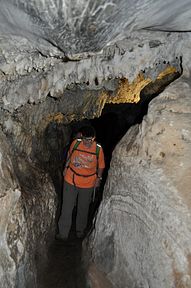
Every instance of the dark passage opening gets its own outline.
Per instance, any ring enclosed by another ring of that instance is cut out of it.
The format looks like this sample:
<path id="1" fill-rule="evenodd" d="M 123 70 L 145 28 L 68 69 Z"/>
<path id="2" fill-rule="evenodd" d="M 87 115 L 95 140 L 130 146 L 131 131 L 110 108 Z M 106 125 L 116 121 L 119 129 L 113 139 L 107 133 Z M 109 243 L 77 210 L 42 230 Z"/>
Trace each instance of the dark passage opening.
<path id="1" fill-rule="evenodd" d="M 102 199 L 104 187 L 107 177 L 113 152 L 117 144 L 131 126 L 142 123 L 143 118 L 147 113 L 149 102 L 163 91 L 168 84 L 180 76 L 179 72 L 166 77 L 165 81 L 158 80 L 143 89 L 139 103 L 135 104 L 106 104 L 100 117 L 92 119 L 86 119 L 81 122 L 74 122 L 70 124 L 71 132 L 75 130 L 76 131 L 85 124 L 90 124 L 96 129 L 96 140 L 102 145 L 105 156 L 106 168 L 104 172 L 103 179 L 99 192 L 97 202 L 90 205 L 89 222 L 89 233 L 93 228 L 93 218 L 96 214 Z M 51 287 L 58 288 L 65 287 L 71 288 L 76 287 L 83 288 L 87 287 L 86 276 L 86 272 L 83 267 L 81 259 L 82 245 L 81 247 L 82 241 L 76 240 L 71 245 L 67 246 L 58 241 L 54 242 L 50 250 L 49 265 L 42 278 L 40 288 L 47 288 Z M 71 235 L 74 231 L 75 227 L 75 215 L 76 211 L 74 208 L 73 217 L 73 224 L 71 230 Z"/>
<path id="2" fill-rule="evenodd" d="M 126 133 L 131 126 L 138 124 L 142 122 L 144 116 L 147 114 L 150 101 L 156 97 L 163 92 L 166 87 L 173 81 L 180 77 L 182 71 L 173 73 L 165 76 L 161 79 L 157 79 L 149 84 L 141 91 L 140 96 L 140 101 L 137 103 L 111 104 L 106 104 L 104 108 L 100 117 L 90 120 L 91 125 L 95 127 L 96 133 L 96 137 L 97 141 L 101 144 L 104 150 L 106 164 L 106 168 L 104 172 L 104 175 L 101 187 L 101 192 L 102 194 L 107 177 L 113 150 L 117 144 Z M 100 197 L 101 202 L 102 197 Z"/>

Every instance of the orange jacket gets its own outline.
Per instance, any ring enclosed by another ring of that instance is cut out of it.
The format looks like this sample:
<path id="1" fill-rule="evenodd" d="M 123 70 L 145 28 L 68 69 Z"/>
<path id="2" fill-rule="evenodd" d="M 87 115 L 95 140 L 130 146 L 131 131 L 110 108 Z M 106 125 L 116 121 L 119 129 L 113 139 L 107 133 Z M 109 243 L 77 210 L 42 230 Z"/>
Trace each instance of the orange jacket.
<path id="1" fill-rule="evenodd" d="M 104 169 L 105 167 L 104 155 L 102 147 L 100 147 L 99 155 L 97 160 L 96 151 L 96 142 L 94 141 L 91 146 L 90 148 L 86 147 L 83 143 L 83 141 L 81 141 L 77 148 L 72 153 L 72 150 L 77 140 L 74 140 L 71 145 L 68 154 L 69 152 L 68 156 L 70 159 L 69 164 L 65 174 L 64 180 L 69 183 L 69 184 L 74 185 L 80 188 L 89 188 L 94 187 L 95 181 L 97 177 L 96 172 L 97 172 L 97 168 Z M 80 176 L 76 174 L 84 175 L 85 176 Z"/>

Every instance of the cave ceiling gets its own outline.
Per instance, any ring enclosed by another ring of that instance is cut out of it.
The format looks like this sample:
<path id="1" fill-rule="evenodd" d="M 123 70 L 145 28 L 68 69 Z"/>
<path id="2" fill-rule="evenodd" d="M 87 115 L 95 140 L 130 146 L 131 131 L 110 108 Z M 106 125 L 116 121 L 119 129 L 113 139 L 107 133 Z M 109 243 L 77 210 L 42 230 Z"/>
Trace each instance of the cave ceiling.
<path id="1" fill-rule="evenodd" d="M 191 4 L 189 0 L 176 1 L 172 0 L 163 1 L 149 0 L 116 0 L 34 0 L 30 1 L 20 0 L 2 0 L 1 3 L 0 17 L 1 35 L 15 35 L 24 37 L 28 39 L 34 44 L 45 45 L 49 47 L 53 46 L 65 55 L 73 57 L 78 54 L 92 53 L 98 52 L 108 45 L 129 36 L 134 31 L 145 29 L 169 31 L 191 31 L 191 19 L 190 8 Z"/>
<path id="2" fill-rule="evenodd" d="M 176 72 L 181 70 L 182 46 L 186 39 L 190 39 L 191 21 L 191 0 L 176 1 L 172 0 L 163 1 L 159 0 L 117 0 L 33 0 L 29 1 L 21 0 L 0 0 L 0 108 L 12 113 L 26 105 L 44 102 L 48 96 L 58 100 L 65 92 L 65 88 L 80 84 L 80 90 L 100 90 L 100 97 L 99 112 L 106 103 L 138 102 L 140 91 L 148 84 L 162 75 Z M 120 93 L 122 85 L 127 93 Z M 112 98 L 112 93 L 116 91 L 116 99 Z M 118 79 L 125 79 L 122 83 Z M 132 98 L 128 96 L 132 93 Z"/>

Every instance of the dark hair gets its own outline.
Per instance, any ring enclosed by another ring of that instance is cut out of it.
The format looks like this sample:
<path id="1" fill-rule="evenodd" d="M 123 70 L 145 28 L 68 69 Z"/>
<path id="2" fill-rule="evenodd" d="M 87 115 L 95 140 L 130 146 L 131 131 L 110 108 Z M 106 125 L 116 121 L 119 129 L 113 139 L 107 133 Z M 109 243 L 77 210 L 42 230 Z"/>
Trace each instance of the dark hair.
<path id="1" fill-rule="evenodd" d="M 81 135 L 82 133 L 81 132 L 81 128 L 80 130 L 75 130 L 72 132 L 71 139 L 76 139 L 81 137 L 80 133 Z"/>
<path id="2" fill-rule="evenodd" d="M 80 130 L 82 134 L 82 137 L 95 137 L 96 135 L 95 129 L 91 126 L 85 126 L 80 129 Z"/>

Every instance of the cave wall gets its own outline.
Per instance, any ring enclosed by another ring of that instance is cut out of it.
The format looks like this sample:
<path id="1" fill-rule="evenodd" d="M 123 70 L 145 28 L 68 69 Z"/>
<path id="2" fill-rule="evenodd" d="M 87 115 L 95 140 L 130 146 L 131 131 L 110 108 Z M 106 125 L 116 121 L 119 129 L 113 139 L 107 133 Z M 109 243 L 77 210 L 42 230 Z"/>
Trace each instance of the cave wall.
<path id="1" fill-rule="evenodd" d="M 107 49 L 105 54 L 78 62 L 62 63 L 58 67 L 55 63 L 51 64 L 51 73 L 46 74 L 46 65 L 41 69 L 29 69 L 21 64 L 21 69 L 14 69 L 19 67 L 20 59 L 13 68 L 11 60 L 6 60 L 8 70 L 3 70 L 1 81 L 1 108 L 0 119 L 2 138 L 6 144 L 1 145 L 2 155 L 8 154 L 11 160 L 4 159 L 5 167 L 10 161 L 13 180 L 16 184 L 17 190 L 5 188 L 4 182 L 9 187 L 13 187 L 9 182 L 9 177 L 2 173 L 1 190 L 2 195 L 9 195 L 6 201 L 1 198 L 1 219 L 7 219 L 2 222 L 1 246 L 3 252 L 1 278 L 2 288 L 9 287 L 37 287 L 37 264 L 41 255 L 48 247 L 55 234 L 56 226 L 55 222 L 57 198 L 51 172 L 56 171 L 58 162 L 54 159 L 55 147 L 58 137 L 54 138 L 54 124 L 57 128 L 61 124 L 62 140 L 58 149 L 67 143 L 71 131 L 65 126 L 75 119 L 79 120 L 99 116 L 105 103 L 115 102 L 115 98 L 122 103 L 137 101 L 141 90 L 147 82 L 143 82 L 148 78 L 155 79 L 167 68 L 172 65 L 179 72 L 182 64 L 180 56 L 183 54 L 178 45 L 179 34 L 171 35 L 175 42 L 169 44 L 165 34 L 166 45 L 149 46 L 149 42 L 154 34 L 150 33 L 146 46 L 137 44 L 142 40 L 142 34 L 134 44 L 135 49 L 133 53 L 126 48 L 123 58 L 118 47 Z M 136 98 L 134 94 L 129 100 L 129 89 L 132 92 L 131 85 L 123 86 L 125 93 L 121 93 L 120 79 L 114 80 L 108 78 L 121 78 L 130 76 L 132 86 L 137 89 Z M 144 78 L 133 83 L 138 72 L 145 69 Z M 60 81 L 59 93 L 54 89 L 58 74 Z M 148 64 L 143 56 L 143 51 L 148 51 Z M 99 86 L 95 82 L 95 76 L 99 79 Z M 171 49 L 177 42 L 177 49 Z M 82 75 L 89 75 L 83 81 Z M 69 76 L 65 82 L 65 72 Z M 127 43 L 123 42 L 124 47 L 128 47 Z M 74 66 L 77 72 L 73 75 Z M 38 77 L 42 82 L 35 81 Z M 181 37 L 182 44 L 185 37 Z M 123 69 L 122 76 L 119 72 Z M 52 132 L 48 133 L 50 127 Z M 45 63 L 49 59 L 45 58 Z M 52 75 L 50 79 L 48 75 Z"/>
<path id="2" fill-rule="evenodd" d="M 1 106 L 0 121 L 2 132 L 2 136 L 9 150 L 14 180 L 17 184 L 18 192 L 15 208 L 11 208 L 12 214 L 7 217 L 3 212 L 10 209 L 10 204 L 2 200 L 2 211 L 1 218 L 6 220 L 2 236 L 2 249 L 6 256 L 1 264 L 2 270 L 1 276 L 3 288 L 18 286 L 19 288 L 37 285 L 37 269 L 41 251 L 46 250 L 49 244 L 55 235 L 56 225 L 55 221 L 57 201 L 52 175 L 57 169 L 61 172 L 56 157 L 55 142 L 59 150 L 67 143 L 71 130 L 66 126 L 72 121 L 99 116 L 105 103 L 118 101 L 122 103 L 138 101 L 141 90 L 146 84 L 145 79 L 155 79 L 167 68 L 171 66 L 179 71 L 185 59 L 181 60 L 182 51 L 178 43 L 178 38 L 183 44 L 184 37 L 177 34 L 171 35 L 175 41 L 173 45 L 167 41 L 167 35 L 163 35 L 167 45 L 149 46 L 149 42 L 155 34 L 148 34 L 149 39 L 146 45 L 138 45 L 139 41 L 143 41 L 142 34 L 134 44 L 134 52 L 128 52 L 128 42 L 121 43 L 125 52 L 123 57 L 118 47 L 107 49 L 103 55 L 83 60 L 79 62 L 63 63 L 58 66 L 52 63 L 53 70 L 52 79 L 56 80 L 58 74 L 61 80 L 61 89 L 58 94 L 54 87 L 55 82 L 48 82 L 50 86 L 39 85 L 35 77 L 49 81 L 49 74 L 45 73 L 45 65 L 42 70 L 34 69 L 28 71 L 27 64 L 15 73 L 12 62 L 8 63 L 6 67 L 12 69 L 3 71 L 1 81 Z M 59 135 L 54 136 L 54 127 L 58 128 L 60 124 L 62 135 L 60 145 L 57 140 Z M 145 69 L 143 78 L 136 80 L 137 72 Z M 137 89 L 137 94 L 129 98 L 129 91 L 133 91 L 133 87 Z M 8 264 L 4 263 L 11 263 L 10 277 L 6 277 Z M 147 65 L 143 57 L 143 51 L 148 51 Z M 9 183 L 9 178 L 2 174 L 2 182 Z M 88 75 L 83 84 L 74 84 L 74 82 L 83 82 L 82 75 Z M 66 72 L 70 76 L 66 82 L 62 77 Z M 123 76 L 130 77 L 129 85 L 126 80 L 121 82 Z M 69 74 L 75 66 L 79 73 Z M 0 191 L 9 193 L 3 186 Z M 94 83 L 97 76 L 100 84 Z M 176 42 L 177 48 L 172 50 Z M 16 60 L 16 68 L 20 62 Z M 188 49 L 185 55 L 190 54 Z M 11 226 L 8 221 L 14 222 Z M 2 152 L 5 149 L 2 144 Z M 55 176 L 61 178 L 61 174 Z M 114 80 L 109 78 L 120 78 Z M 119 73 L 123 69 L 122 75 Z M 25 220 L 20 221 L 20 217 Z"/>
<path id="3" fill-rule="evenodd" d="M 37 266 L 40 256 L 54 237 L 56 227 L 55 222 L 57 199 L 55 186 L 61 177 L 61 166 L 58 160 L 62 147 L 69 141 L 70 129 L 67 125 L 72 121 L 99 116 L 106 103 L 137 103 L 140 99 L 140 92 L 148 83 L 161 78 L 164 73 L 181 72 L 184 68 L 184 87 L 189 84 L 190 70 L 190 1 L 142 1 L 138 0 L 130 1 L 123 0 L 110 2 L 104 1 L 60 1 L 40 0 L 26 1 L 0 0 L 0 170 L 0 254 L 0 288 L 15 287 L 23 288 L 37 286 Z M 150 188 L 151 170 L 142 167 L 142 173 L 137 180 L 134 178 L 137 170 L 134 166 L 135 156 L 131 160 L 133 164 L 129 167 L 121 156 L 130 154 L 129 133 L 117 148 L 112 161 L 119 166 L 111 169 L 106 188 L 105 198 L 98 215 L 105 213 L 101 218 L 100 227 L 104 227 L 103 235 L 96 226 L 93 254 L 97 265 L 116 281 L 121 277 L 119 285 L 122 285 L 124 275 L 128 277 L 130 284 L 139 286 L 138 279 L 147 279 L 149 263 L 144 259 L 145 275 L 134 259 L 128 259 L 127 250 L 132 249 L 136 234 L 123 234 L 132 239 L 126 247 L 123 243 L 125 236 L 121 235 L 121 246 L 117 246 L 113 240 L 115 233 L 115 218 L 112 223 L 107 221 L 109 211 L 102 212 L 103 207 L 112 209 L 116 191 L 123 191 L 125 195 L 123 199 L 127 200 L 127 187 L 133 189 L 135 181 L 148 179 Z M 166 255 L 168 270 L 165 275 L 170 277 L 167 283 L 179 283 L 179 279 L 189 279 L 186 269 L 187 261 L 183 250 L 179 249 L 178 254 L 183 258 L 183 265 L 174 257 L 174 276 L 170 276 L 172 271 L 170 256 Z M 115 244 L 125 264 L 123 272 L 113 270 L 117 265 L 114 258 Z M 99 239 L 104 239 L 109 246 L 103 252 L 104 262 L 96 255 Z M 146 248 L 146 239 L 142 246 L 145 250 L 136 254 L 138 260 L 152 251 Z M 131 133 L 134 144 L 139 137 L 140 132 L 133 128 Z M 183 99 L 181 87 L 172 95 L 177 95 L 175 103 Z M 121 181 L 117 181 L 119 188 L 112 183 L 114 173 Z M 156 238 L 156 257 L 159 250 L 165 255 Z M 177 208 L 177 218 L 183 219 L 184 213 Z M 139 280 L 147 287 L 147 282 L 155 283 L 152 276 L 150 280 Z M 147 162 L 148 155 L 142 154 L 136 157 Z M 129 263 L 138 273 L 138 277 L 130 272 Z M 126 180 L 126 172 L 134 168 L 131 176 Z M 168 153 L 162 152 L 160 158 L 165 161 Z M 143 228 L 140 234 L 144 240 L 147 236 Z M 163 189 L 167 194 L 172 192 L 168 186 Z M 118 212 L 122 225 L 125 218 Z M 180 125 L 185 126 L 188 120 L 182 120 Z M 152 136 L 145 134 L 150 144 Z M 136 183 L 137 193 L 142 190 Z M 157 170 L 152 169 L 156 179 Z M 149 150 L 138 143 L 137 146 Z M 186 243 L 188 252 L 191 247 Z M 161 125 L 166 126 L 169 120 Z M 184 171 L 181 165 L 179 172 Z M 139 227 L 136 221 L 134 228 Z M 189 98 L 185 103 L 189 106 Z M 145 196 L 145 202 L 150 199 Z M 173 164 L 166 163 L 167 167 Z M 181 200 L 186 196 L 181 195 Z M 153 190 L 149 195 L 153 196 Z M 158 273 L 156 279 L 160 279 Z M 187 231 L 183 226 L 186 235 Z"/>
<path id="4" fill-rule="evenodd" d="M 21 39 L 13 39 L 11 45 L 0 39 L 0 44 L 2 52 L 0 71 L 0 85 L 1 107 L 11 113 L 16 109 L 29 104 L 33 105 L 48 101 L 50 96 L 59 100 L 65 93 L 65 89 L 69 86 L 74 86 L 79 85 L 82 90 L 100 90 L 102 89 L 112 91 L 116 89 L 116 86 L 112 79 L 119 79 L 126 78 L 131 83 L 135 81 L 130 92 L 132 96 L 127 95 L 127 100 L 121 98 L 119 102 L 139 102 L 139 91 L 152 80 L 155 80 L 158 75 L 170 66 L 180 71 L 182 51 L 182 46 L 185 41 L 190 38 L 190 34 L 167 33 L 147 31 L 149 32 L 141 31 L 130 37 L 111 46 L 105 48 L 101 54 L 96 54 L 78 61 L 70 61 L 64 62 L 62 58 L 50 57 L 39 52 L 36 47 L 28 48 L 27 43 L 21 46 Z M 112 95 L 107 99 L 103 99 L 101 109 L 105 102 L 114 101 Z M 138 75 L 142 72 L 142 80 Z M 98 116 L 101 111 L 97 111 Z M 54 103 L 49 105 L 55 105 Z"/>
<path id="5" fill-rule="evenodd" d="M 46 261 L 47 250 L 49 246 L 54 239 L 57 231 L 57 225 L 56 221 L 58 216 L 60 207 L 58 202 L 61 196 L 62 182 L 62 161 L 64 146 L 70 141 L 71 131 L 76 125 L 74 119 L 82 119 L 85 117 L 92 117 L 97 106 L 99 109 L 98 93 L 97 91 L 90 93 L 76 88 L 73 90 L 66 91 L 63 98 L 57 101 L 51 97 L 38 105 L 31 105 L 30 103 L 11 113 L 9 111 L 2 109 L 0 117 L 1 121 L 0 136 L 1 141 L 0 145 L 1 149 L 1 174 L 0 189 L 1 195 L 0 224 L 1 230 L 0 239 L 2 256 L 0 260 L 1 271 L 0 276 L 0 287 L 4 288 L 13 287 L 23 288 L 27 287 L 31 288 L 38 287 L 39 280 Z"/>
<path id="6" fill-rule="evenodd" d="M 104 198 L 99 210 L 94 231 L 89 241 L 89 249 L 91 261 L 96 264 L 99 270 L 104 271 L 115 287 L 127 287 L 131 288 L 150 287 L 156 288 L 167 287 L 191 287 L 191 229 L 191 200 L 190 196 L 191 178 L 191 97 L 191 87 L 189 79 L 184 75 L 173 83 L 162 93 L 150 103 L 148 113 L 141 124 L 133 126 L 122 139 L 113 153 L 111 166 L 104 192 Z"/>
<path id="7" fill-rule="evenodd" d="M 101 0 L 79 0 L 73 1 L 65 0 L 59 1 L 51 0 L 35 0 L 28 2 L 21 0 L 1 0 L 0 23 L 1 29 L 1 33 L 6 36 L 5 39 L 9 41 L 10 35 L 19 36 L 28 40 L 31 46 L 37 47 L 40 52 L 44 52 L 51 56 L 55 55 L 58 57 L 67 57 L 71 59 L 80 59 L 101 51 L 104 47 L 122 39 L 129 37 L 133 32 L 142 30 L 167 31 L 190 31 L 190 0 L 175 1 L 169 0 L 165 2 L 150 0 L 145 1 L 137 0 L 114 0 L 110 2 Z M 23 40 L 23 44 L 27 43 Z"/>
<path id="8" fill-rule="evenodd" d="M 0 256 L 0 287 L 37 287 L 37 269 L 39 264 L 45 260 L 47 247 L 53 236 L 55 229 L 55 222 L 56 200 L 55 191 L 49 175 L 31 163 L 27 162 L 25 157 L 22 154 L 15 156 L 13 147 L 8 140 L 6 136 L 1 129 L 0 134 L 0 220 Z"/>

